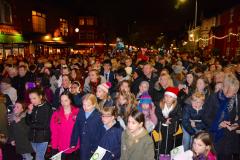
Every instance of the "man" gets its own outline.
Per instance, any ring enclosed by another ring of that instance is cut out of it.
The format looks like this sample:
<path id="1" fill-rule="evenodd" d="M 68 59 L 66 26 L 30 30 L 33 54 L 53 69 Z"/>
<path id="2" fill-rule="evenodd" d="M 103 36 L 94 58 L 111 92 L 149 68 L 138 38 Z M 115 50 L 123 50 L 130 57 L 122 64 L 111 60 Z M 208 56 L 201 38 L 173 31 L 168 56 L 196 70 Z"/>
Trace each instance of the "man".
<path id="1" fill-rule="evenodd" d="M 25 86 L 26 82 L 30 82 L 30 79 L 28 71 L 26 66 L 24 65 L 20 65 L 18 68 L 18 72 L 19 74 L 16 80 L 18 82 L 16 83 L 17 85 L 16 87 L 18 100 L 24 100 L 24 96 L 26 91 Z"/>
<path id="2" fill-rule="evenodd" d="M 144 80 L 149 82 L 149 93 L 151 96 L 152 97 L 153 97 L 154 87 L 155 83 L 158 81 L 158 77 L 153 71 L 154 69 L 152 65 L 148 63 L 143 66 L 143 70 L 144 78 L 143 78 Z"/>
<path id="3" fill-rule="evenodd" d="M 104 60 L 103 63 L 103 70 L 101 71 L 101 75 L 105 77 L 107 82 L 111 82 L 112 85 L 114 82 L 114 74 L 111 70 L 112 64 L 110 60 Z"/>

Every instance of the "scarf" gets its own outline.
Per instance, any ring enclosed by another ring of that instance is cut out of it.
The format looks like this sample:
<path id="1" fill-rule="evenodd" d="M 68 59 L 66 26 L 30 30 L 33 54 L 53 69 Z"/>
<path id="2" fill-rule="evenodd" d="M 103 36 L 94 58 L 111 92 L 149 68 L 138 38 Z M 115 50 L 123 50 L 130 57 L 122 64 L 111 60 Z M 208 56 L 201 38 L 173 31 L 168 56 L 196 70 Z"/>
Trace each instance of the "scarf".
<path id="1" fill-rule="evenodd" d="M 218 92 L 217 97 L 218 100 L 220 105 L 215 118 L 212 125 L 210 129 L 210 132 L 213 133 L 214 142 L 218 142 L 223 136 L 224 132 L 224 128 L 220 128 L 219 125 L 222 121 L 229 121 L 229 112 L 232 111 L 234 102 L 234 97 L 230 98 L 227 98 L 222 91 L 220 92 Z"/>

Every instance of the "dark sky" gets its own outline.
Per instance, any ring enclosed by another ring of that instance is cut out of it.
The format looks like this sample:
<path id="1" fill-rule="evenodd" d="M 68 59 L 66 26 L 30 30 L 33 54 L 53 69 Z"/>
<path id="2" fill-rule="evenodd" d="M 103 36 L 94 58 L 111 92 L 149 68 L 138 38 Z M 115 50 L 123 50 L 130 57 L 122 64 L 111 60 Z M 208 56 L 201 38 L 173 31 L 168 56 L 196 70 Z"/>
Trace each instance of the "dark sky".
<path id="1" fill-rule="evenodd" d="M 130 28 L 133 32 L 136 31 L 148 30 L 148 32 L 156 33 L 167 32 L 175 32 L 181 30 L 184 26 L 188 26 L 192 22 L 193 24 L 195 4 L 195 0 L 186 0 L 186 3 L 180 5 L 178 9 L 175 8 L 178 0 L 52 0 L 52 2 L 57 2 L 59 6 L 63 6 L 75 13 L 73 14 L 79 15 L 83 14 L 88 15 L 95 15 L 100 17 L 104 19 L 106 24 L 114 27 L 119 34 L 125 34 L 129 31 L 128 28 Z M 240 4 L 240 0 L 198 0 L 198 18 L 199 20 L 202 14 L 206 17 L 213 15 L 233 6 L 233 5 Z"/>

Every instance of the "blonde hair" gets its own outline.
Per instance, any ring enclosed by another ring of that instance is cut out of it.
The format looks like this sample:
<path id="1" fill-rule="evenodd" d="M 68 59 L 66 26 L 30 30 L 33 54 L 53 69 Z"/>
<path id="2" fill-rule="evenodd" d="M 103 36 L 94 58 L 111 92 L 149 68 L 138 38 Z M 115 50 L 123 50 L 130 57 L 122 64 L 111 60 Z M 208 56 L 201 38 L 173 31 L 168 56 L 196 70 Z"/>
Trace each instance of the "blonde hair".
<path id="1" fill-rule="evenodd" d="M 167 87 L 173 87 L 174 85 L 173 86 L 173 81 L 170 75 L 168 74 L 163 73 L 163 74 L 160 75 L 159 80 L 163 77 L 166 77 L 167 79 L 168 84 Z"/>
<path id="2" fill-rule="evenodd" d="M 235 75 L 230 73 L 229 74 L 225 74 L 223 84 L 223 88 L 227 87 L 230 88 L 234 88 L 236 92 L 237 90 L 238 92 L 239 86 L 239 82 Z"/>
<path id="3" fill-rule="evenodd" d="M 87 101 L 87 100 L 91 101 L 92 105 L 94 105 L 96 109 L 97 108 L 99 111 L 99 108 L 96 96 L 93 94 L 87 94 L 83 97 L 83 101 Z"/>
<path id="4" fill-rule="evenodd" d="M 163 109 L 164 109 L 165 104 L 166 102 L 165 103 L 165 98 L 163 98 L 160 102 L 160 108 Z M 174 99 L 173 104 L 172 105 L 174 109 L 177 105 L 177 99 Z"/>
<path id="5" fill-rule="evenodd" d="M 199 92 L 196 92 L 192 94 L 191 98 L 192 100 L 199 99 L 202 101 L 205 101 L 205 95 L 203 93 Z"/>

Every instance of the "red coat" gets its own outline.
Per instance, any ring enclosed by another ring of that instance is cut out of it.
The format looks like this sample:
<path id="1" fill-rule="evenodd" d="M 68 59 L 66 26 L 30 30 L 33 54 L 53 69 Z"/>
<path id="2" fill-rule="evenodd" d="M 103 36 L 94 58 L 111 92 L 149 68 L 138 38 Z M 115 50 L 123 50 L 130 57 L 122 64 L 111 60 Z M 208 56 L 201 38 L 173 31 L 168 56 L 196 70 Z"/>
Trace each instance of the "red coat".
<path id="1" fill-rule="evenodd" d="M 71 147 L 70 144 L 72 132 L 76 119 L 79 109 L 72 106 L 71 107 L 71 112 L 68 118 L 64 115 L 64 110 L 62 106 L 58 109 L 58 110 L 53 113 L 50 124 L 51 134 L 51 144 L 53 149 L 57 149 L 60 151 L 62 151 L 70 147 Z M 71 153 L 79 148 L 79 144 L 81 143 L 78 143 L 77 147 L 73 149 L 71 149 L 65 152 L 66 153 Z"/>

